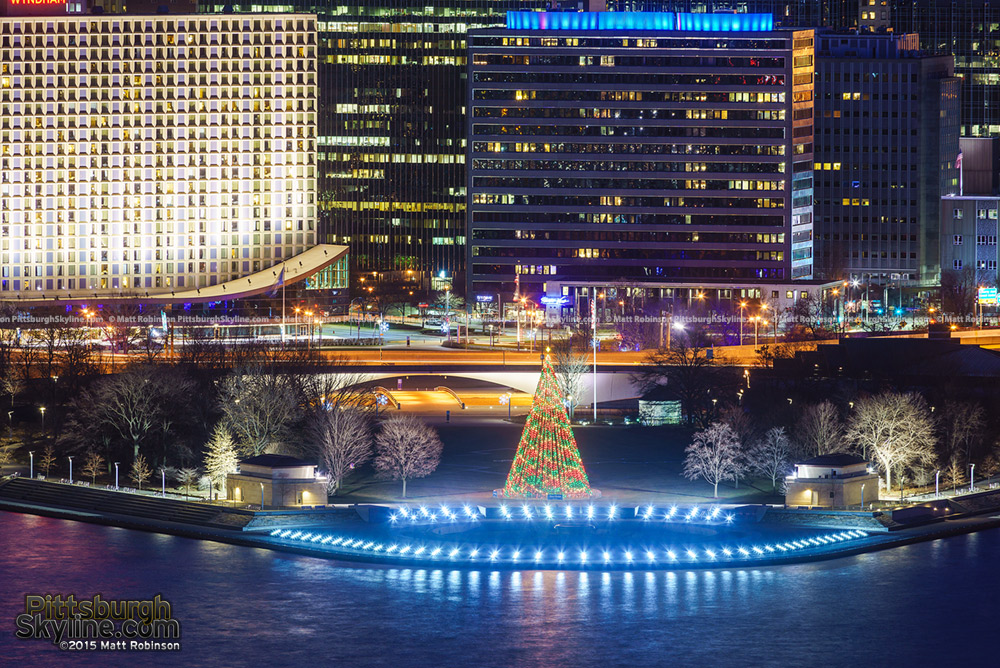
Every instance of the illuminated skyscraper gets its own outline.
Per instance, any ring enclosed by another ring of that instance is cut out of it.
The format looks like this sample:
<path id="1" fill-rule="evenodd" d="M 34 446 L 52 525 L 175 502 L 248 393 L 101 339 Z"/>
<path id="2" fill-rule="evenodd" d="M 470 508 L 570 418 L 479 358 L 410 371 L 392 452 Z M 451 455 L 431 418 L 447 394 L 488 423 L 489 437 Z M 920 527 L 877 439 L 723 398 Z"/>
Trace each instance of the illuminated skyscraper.
<path id="1" fill-rule="evenodd" d="M 230 3 L 219 1 L 201 3 L 200 11 L 220 14 L 231 6 L 237 11 L 300 11 L 318 14 L 319 48 L 318 185 L 322 241 L 350 246 L 353 269 L 366 272 L 415 272 L 426 287 L 442 271 L 449 275 L 464 271 L 466 198 L 465 165 L 466 31 L 480 27 L 503 25 L 506 9 L 549 6 L 548 0 L 399 0 L 351 1 L 299 0 L 282 4 Z"/>
<path id="2" fill-rule="evenodd" d="M 0 296 L 30 298 L 40 294 L 62 296 L 81 290 L 106 295 L 140 291 L 161 292 L 213 286 L 260 271 L 316 245 L 316 45 L 314 16 L 288 14 L 268 16 L 87 16 L 0 18 Z"/>

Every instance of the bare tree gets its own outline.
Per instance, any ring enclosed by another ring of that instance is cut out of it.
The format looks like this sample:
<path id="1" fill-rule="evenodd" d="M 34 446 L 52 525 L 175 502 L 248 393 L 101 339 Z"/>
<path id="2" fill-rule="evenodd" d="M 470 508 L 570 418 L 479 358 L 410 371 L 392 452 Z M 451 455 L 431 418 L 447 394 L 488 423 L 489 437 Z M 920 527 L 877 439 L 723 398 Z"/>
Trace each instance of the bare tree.
<path id="1" fill-rule="evenodd" d="M 944 451 L 948 456 L 961 452 L 966 463 L 972 462 L 975 447 L 981 440 L 985 426 L 985 415 L 981 406 L 976 403 L 953 401 L 947 401 L 940 413 Z"/>
<path id="2" fill-rule="evenodd" d="M 714 356 L 710 356 L 709 349 L 699 342 L 690 344 L 685 340 L 678 338 L 673 341 L 671 349 L 660 349 L 648 355 L 643 366 L 633 374 L 633 379 L 644 393 L 664 385 L 672 389 L 680 400 L 682 410 L 689 424 L 696 424 L 706 428 L 713 417 L 712 391 L 722 394 L 720 390 L 723 380 L 719 367 L 720 363 Z"/>
<path id="3" fill-rule="evenodd" d="M 913 393 L 900 393 L 886 392 L 873 397 L 867 397 L 858 402 L 846 430 L 845 439 L 859 449 L 865 458 L 874 458 L 886 475 L 886 490 L 890 490 L 893 468 L 901 475 L 909 467 L 931 463 L 934 459 L 934 447 L 935 443 L 934 426 L 926 403 L 921 396 Z"/>
<path id="4" fill-rule="evenodd" d="M 44 471 L 44 476 L 48 477 L 51 466 L 54 465 L 56 459 L 53 446 L 49 444 L 45 446 L 39 459 L 39 468 Z"/>
<path id="5" fill-rule="evenodd" d="M 16 395 L 24 388 L 24 382 L 21 373 L 12 363 L 3 369 L 3 374 L 0 378 L 4 394 L 9 395 L 11 408 L 13 408 Z"/>
<path id="6" fill-rule="evenodd" d="M 130 478 L 136 483 L 139 490 L 141 490 L 143 483 L 151 477 L 151 471 L 143 454 L 138 454 L 134 460 L 130 472 Z"/>
<path id="7" fill-rule="evenodd" d="M 86 454 L 82 471 L 84 475 L 89 475 L 92 479 L 92 484 L 96 484 L 96 477 L 102 470 L 105 460 L 97 451 L 91 449 Z"/>
<path id="8" fill-rule="evenodd" d="M 221 424 L 216 426 L 207 445 L 207 450 L 205 458 L 205 466 L 207 474 L 211 479 L 214 487 L 222 488 L 229 473 L 234 473 L 238 470 L 239 462 L 235 446 L 230 431 Z"/>
<path id="9" fill-rule="evenodd" d="M 123 373 L 98 379 L 91 389 L 80 394 L 73 400 L 63 440 L 81 445 L 90 445 L 99 439 L 101 430 L 115 436 L 130 449 L 133 459 L 139 454 L 141 446 L 170 428 L 173 421 L 172 415 L 183 414 L 190 403 L 194 388 L 193 382 L 184 374 L 172 368 L 142 366 L 130 369 Z"/>
<path id="10" fill-rule="evenodd" d="M 790 467 L 790 460 L 791 444 L 786 435 L 783 427 L 774 427 L 766 432 L 763 438 L 755 444 L 750 453 L 749 459 L 751 468 L 762 476 L 770 478 L 772 483 L 772 489 L 776 490 L 778 480 L 786 475 Z"/>
<path id="11" fill-rule="evenodd" d="M 561 395 L 569 403 L 568 410 L 569 416 L 572 420 L 575 407 L 580 403 L 585 375 L 590 369 L 589 359 L 587 354 L 574 349 L 572 338 L 568 338 L 552 344 L 553 365 Z"/>
<path id="12" fill-rule="evenodd" d="M 38 349 L 31 345 L 26 345 L 27 341 L 21 341 L 16 357 L 20 375 L 20 387 L 22 388 L 27 386 L 31 379 L 39 356 Z"/>
<path id="13" fill-rule="evenodd" d="M 711 425 L 706 429 L 696 433 L 692 443 L 686 447 L 683 476 L 691 480 L 702 478 L 714 487 L 713 497 L 718 497 L 718 486 L 721 481 L 735 479 L 741 472 L 741 464 L 739 460 L 740 446 L 738 437 L 729 425 L 719 422 Z"/>
<path id="14" fill-rule="evenodd" d="M 29 337 L 29 344 L 37 346 L 43 356 L 44 371 L 42 375 L 46 378 L 53 378 L 58 370 L 56 363 L 57 356 L 62 346 L 63 330 L 50 323 L 41 329 L 31 331 Z"/>
<path id="15" fill-rule="evenodd" d="M 941 270 L 941 308 L 947 314 L 963 320 L 970 319 L 975 312 L 978 293 L 978 287 L 981 283 L 976 269 L 970 266 L 960 270 Z"/>
<path id="16" fill-rule="evenodd" d="M 738 488 L 739 480 L 743 473 L 749 469 L 749 456 L 755 442 L 757 431 L 756 426 L 750 415 L 739 406 L 731 405 L 719 411 L 719 421 L 729 425 L 738 438 L 739 444 L 739 451 L 737 457 L 739 465 L 734 480 L 735 487 Z"/>
<path id="17" fill-rule="evenodd" d="M 443 446 L 435 430 L 418 419 L 409 415 L 397 415 L 385 420 L 376 438 L 377 455 L 375 461 L 375 468 L 385 477 L 395 480 L 402 480 L 402 497 L 406 498 L 406 484 L 409 479 L 427 476 L 435 470 L 439 464 Z"/>
<path id="18" fill-rule="evenodd" d="M 366 406 L 371 408 L 370 391 L 366 384 L 374 378 L 371 374 L 352 372 L 343 368 L 355 362 L 343 356 L 325 359 L 325 367 L 332 370 L 328 373 L 316 373 L 300 375 L 291 379 L 298 384 L 296 391 L 300 396 L 300 401 L 308 411 L 313 413 L 330 410 L 336 408 L 348 407 L 366 410 Z"/>
<path id="19" fill-rule="evenodd" d="M 278 372 L 271 366 L 256 364 L 235 369 L 219 385 L 219 404 L 227 426 L 235 436 L 240 450 L 253 457 L 262 454 L 273 444 L 282 442 L 288 426 L 296 416 L 299 400 L 292 379 Z"/>
<path id="20" fill-rule="evenodd" d="M 0 443 L 0 476 L 3 475 L 4 468 L 8 465 L 12 458 L 15 447 L 14 443 Z"/>
<path id="21" fill-rule="evenodd" d="M 360 409 L 352 407 L 332 408 L 315 413 L 309 422 L 309 435 L 322 467 L 328 472 L 328 493 L 335 495 L 346 477 L 359 466 L 367 462 L 372 457 L 372 437 L 367 417 Z"/>
<path id="22" fill-rule="evenodd" d="M 958 453 L 953 453 L 947 462 L 943 469 L 946 485 L 951 485 L 953 491 L 960 485 L 966 481 L 964 476 L 965 468 Z"/>
<path id="23" fill-rule="evenodd" d="M 193 468 L 182 468 L 177 471 L 175 478 L 180 485 L 185 488 L 185 496 L 189 495 L 190 486 L 197 484 L 199 476 L 198 470 Z"/>
<path id="24" fill-rule="evenodd" d="M 806 407 L 796 425 L 796 436 L 802 447 L 803 453 L 809 456 L 816 456 L 836 452 L 842 448 L 843 438 L 843 424 L 836 406 L 828 400 Z"/>
<path id="25" fill-rule="evenodd" d="M 832 318 L 829 308 L 818 296 L 811 295 L 797 300 L 791 310 L 791 315 L 794 328 L 810 338 L 816 339 L 831 338 L 831 333 L 827 326 Z"/>

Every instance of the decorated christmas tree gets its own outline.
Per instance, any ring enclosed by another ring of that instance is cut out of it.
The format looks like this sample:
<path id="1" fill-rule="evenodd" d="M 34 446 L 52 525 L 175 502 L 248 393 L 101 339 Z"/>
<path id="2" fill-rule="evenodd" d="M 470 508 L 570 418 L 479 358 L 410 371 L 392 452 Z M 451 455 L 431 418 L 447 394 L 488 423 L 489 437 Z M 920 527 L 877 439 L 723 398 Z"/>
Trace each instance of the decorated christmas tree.
<path id="1" fill-rule="evenodd" d="M 528 498 L 544 498 L 549 494 L 562 494 L 564 498 L 578 498 L 591 496 L 591 490 L 563 402 L 556 376 L 550 361 L 546 356 L 527 420 L 503 492 L 505 497 Z"/>

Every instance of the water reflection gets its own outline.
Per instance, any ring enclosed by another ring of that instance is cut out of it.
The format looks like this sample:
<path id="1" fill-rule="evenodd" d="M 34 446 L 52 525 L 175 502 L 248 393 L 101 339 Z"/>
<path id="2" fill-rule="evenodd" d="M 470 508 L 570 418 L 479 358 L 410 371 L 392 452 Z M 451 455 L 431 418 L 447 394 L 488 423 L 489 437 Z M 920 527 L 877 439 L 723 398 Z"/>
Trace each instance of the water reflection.
<path id="1" fill-rule="evenodd" d="M 1000 550 L 1000 530 L 840 560 L 775 568 L 690 571 L 583 572 L 469 570 L 347 564 L 267 551 L 0 512 L 0 620 L 13 620 L 24 594 L 41 591 L 140 599 L 159 592 L 172 603 L 184 626 L 184 653 L 188 662 L 199 663 L 199 652 L 248 651 L 271 665 L 300 665 L 306 656 L 323 656 L 326 664 L 413 666 L 530 665 L 534 666 L 683 665 L 746 665 L 793 665 L 802 662 L 801 647 L 808 646 L 819 656 L 839 655 L 845 638 L 859 638 L 852 650 L 852 663 L 881 665 L 889 654 L 894 662 L 922 664 L 939 649 L 940 637 L 962 638 L 951 648 L 950 661 L 982 658 L 992 636 L 991 614 L 1000 589 L 991 561 Z M 51 665 L 55 656 L 39 644 L 5 642 L 8 659 L 30 665 Z M 150 656 L 147 665 L 173 665 L 166 657 Z M 76 657 L 84 665 L 103 665 L 94 657 Z M 884 634 L 876 629 L 906 628 L 906 634 Z"/>

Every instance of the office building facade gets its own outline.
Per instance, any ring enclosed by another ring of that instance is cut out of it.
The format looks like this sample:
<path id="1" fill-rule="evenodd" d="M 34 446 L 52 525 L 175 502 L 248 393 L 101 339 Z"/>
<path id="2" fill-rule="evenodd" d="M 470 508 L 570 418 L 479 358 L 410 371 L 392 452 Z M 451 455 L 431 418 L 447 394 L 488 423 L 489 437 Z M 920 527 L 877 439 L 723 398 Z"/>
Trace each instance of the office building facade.
<path id="1" fill-rule="evenodd" d="M 469 140 L 469 294 L 532 295 L 578 303 L 594 288 L 621 286 L 658 298 L 676 298 L 719 287 L 721 297 L 761 296 L 759 286 L 812 279 L 813 75 L 813 31 L 772 30 L 771 16 L 589 13 L 510 13 L 506 29 L 475 31 L 470 35 Z"/>
<path id="2" fill-rule="evenodd" d="M 916 35 L 880 35 L 818 32 L 816 39 L 816 92 L 815 237 L 817 275 L 831 280 L 853 278 L 872 284 L 917 287 L 937 284 L 940 272 L 940 199 L 944 194 L 957 193 L 961 83 L 954 75 L 951 56 L 932 56 L 920 51 Z"/>
<path id="3" fill-rule="evenodd" d="M 973 285 L 996 288 L 998 276 L 998 216 L 1000 212 L 1000 138 L 961 138 L 960 187 L 958 193 L 945 195 L 941 200 L 941 248 L 942 284 L 945 289 L 954 289 L 954 286 Z"/>
<path id="4" fill-rule="evenodd" d="M 9 17 L 0 22 L 0 298 L 31 298 L 35 295 L 65 296 L 77 290 L 99 295 L 196 289 L 245 277 L 305 251 L 316 244 L 316 30 L 313 16 L 290 15 L 209 17 L 200 15 Z"/>
<path id="5" fill-rule="evenodd" d="M 941 200 L 942 237 L 941 241 L 942 273 L 951 273 L 954 278 L 944 283 L 951 284 L 961 283 L 963 275 L 968 277 L 973 285 L 997 287 L 998 263 L 998 214 L 1000 210 L 1000 195 L 946 195 Z"/>
<path id="6" fill-rule="evenodd" d="M 887 10 L 892 28 L 897 33 L 919 33 L 921 49 L 933 53 L 954 55 L 955 73 L 962 81 L 961 116 L 962 120 L 961 135 L 972 137 L 1000 137 L 1000 60 L 996 55 L 1000 50 L 1000 3 L 995 0 L 890 0 Z"/>

